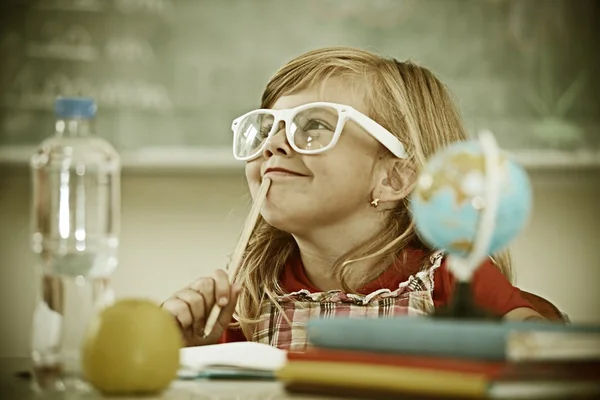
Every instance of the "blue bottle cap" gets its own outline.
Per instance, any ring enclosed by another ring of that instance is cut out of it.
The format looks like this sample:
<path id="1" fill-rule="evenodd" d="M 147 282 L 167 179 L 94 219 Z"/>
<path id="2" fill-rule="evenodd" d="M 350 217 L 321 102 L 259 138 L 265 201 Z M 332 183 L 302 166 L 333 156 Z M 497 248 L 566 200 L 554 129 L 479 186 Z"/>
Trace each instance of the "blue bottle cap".
<path id="1" fill-rule="evenodd" d="M 95 116 L 97 108 L 95 101 L 91 98 L 79 97 L 59 97 L 55 103 L 55 113 L 57 117 L 62 118 L 69 119 L 73 118 L 78 119 L 90 119 Z"/>

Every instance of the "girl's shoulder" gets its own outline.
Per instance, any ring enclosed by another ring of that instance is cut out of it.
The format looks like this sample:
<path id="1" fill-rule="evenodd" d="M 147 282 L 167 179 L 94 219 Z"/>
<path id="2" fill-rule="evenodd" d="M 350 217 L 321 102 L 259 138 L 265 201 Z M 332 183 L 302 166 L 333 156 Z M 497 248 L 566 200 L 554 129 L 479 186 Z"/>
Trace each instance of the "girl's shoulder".
<path id="1" fill-rule="evenodd" d="M 513 309 L 525 307 L 535 309 L 528 301 L 521 296 L 521 290 L 512 284 L 506 276 L 501 271 L 491 258 L 487 258 L 478 268 L 474 273 L 471 280 L 471 289 L 475 302 L 480 306 L 498 315 L 504 315 Z M 447 266 L 446 258 L 444 257 L 439 267 L 435 270 L 433 282 L 434 286 L 433 295 L 433 299 L 436 306 L 446 304 L 452 297 L 456 279 Z"/>

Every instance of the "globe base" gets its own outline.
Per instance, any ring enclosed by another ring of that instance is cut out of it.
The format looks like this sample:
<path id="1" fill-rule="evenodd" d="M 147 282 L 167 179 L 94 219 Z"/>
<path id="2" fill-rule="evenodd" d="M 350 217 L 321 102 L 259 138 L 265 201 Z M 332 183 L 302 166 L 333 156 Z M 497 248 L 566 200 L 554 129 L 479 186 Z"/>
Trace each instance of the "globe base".
<path id="1" fill-rule="evenodd" d="M 502 316 L 495 315 L 481 308 L 474 303 L 471 288 L 470 282 L 457 282 L 455 285 L 454 293 L 450 302 L 444 306 L 436 307 L 435 311 L 432 316 L 434 318 L 459 319 L 497 320 L 501 320 Z"/>

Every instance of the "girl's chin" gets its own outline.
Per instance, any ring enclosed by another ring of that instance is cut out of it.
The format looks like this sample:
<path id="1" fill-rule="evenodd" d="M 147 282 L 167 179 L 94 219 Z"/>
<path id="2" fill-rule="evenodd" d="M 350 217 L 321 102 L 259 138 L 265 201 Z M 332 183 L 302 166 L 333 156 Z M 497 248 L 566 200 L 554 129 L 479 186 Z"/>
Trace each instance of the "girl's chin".
<path id="1" fill-rule="evenodd" d="M 301 231 L 305 231 L 310 228 L 310 219 L 303 215 L 289 215 L 289 213 L 284 214 L 277 210 L 270 210 L 263 208 L 261 214 L 264 220 L 270 225 L 280 230 L 291 234 L 300 233 Z"/>

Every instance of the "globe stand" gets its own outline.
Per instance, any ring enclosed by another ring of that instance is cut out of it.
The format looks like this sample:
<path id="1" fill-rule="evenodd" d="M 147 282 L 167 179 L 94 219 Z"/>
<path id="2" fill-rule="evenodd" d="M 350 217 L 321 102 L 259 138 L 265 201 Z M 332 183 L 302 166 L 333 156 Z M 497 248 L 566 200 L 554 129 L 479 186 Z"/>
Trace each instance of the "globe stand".
<path id="1" fill-rule="evenodd" d="M 431 318 L 462 320 L 501 320 L 501 316 L 494 315 L 478 306 L 474 301 L 472 277 L 489 256 L 505 247 L 522 226 L 530 206 L 530 187 L 524 171 L 507 157 L 501 154 L 493 134 L 486 130 L 479 133 L 479 145 L 470 142 L 453 144 L 447 149 L 431 158 L 417 181 L 412 209 L 416 230 L 432 249 L 443 250 L 447 255 L 447 268 L 456 279 L 454 293 L 447 304 L 435 308 Z M 507 211 L 512 213 L 508 220 Z"/>
<path id="2" fill-rule="evenodd" d="M 500 195 L 501 175 L 499 164 L 499 154 L 497 144 L 491 132 L 482 132 L 479 136 L 481 146 L 485 155 L 484 160 L 484 192 L 476 203 L 473 199 L 471 204 L 479 213 L 479 218 L 473 239 L 466 254 L 457 253 L 448 255 L 448 268 L 457 279 L 454 288 L 454 293 L 449 304 L 437 308 L 434 312 L 434 318 L 493 320 L 499 320 L 500 318 L 479 307 L 474 301 L 472 290 L 472 278 L 482 261 L 487 258 L 495 227 Z"/>
<path id="3" fill-rule="evenodd" d="M 454 293 L 449 304 L 437 307 L 432 315 L 433 318 L 454 319 L 467 319 L 490 320 L 500 320 L 501 317 L 493 314 L 476 305 L 473 299 L 471 284 L 469 281 L 457 281 L 454 288 Z"/>

